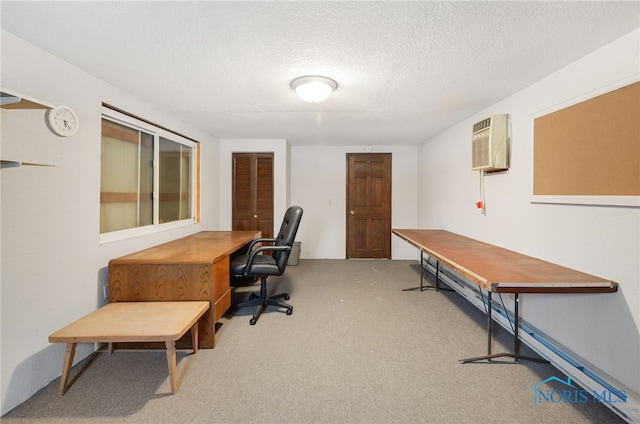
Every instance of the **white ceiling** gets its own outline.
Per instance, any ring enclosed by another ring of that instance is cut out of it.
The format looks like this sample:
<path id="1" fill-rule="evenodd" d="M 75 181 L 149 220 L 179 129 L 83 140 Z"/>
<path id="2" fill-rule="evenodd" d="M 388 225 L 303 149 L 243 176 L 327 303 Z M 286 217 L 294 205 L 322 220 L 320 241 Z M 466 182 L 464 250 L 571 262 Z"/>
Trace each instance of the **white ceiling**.
<path id="1" fill-rule="evenodd" d="M 199 1 L 131 2 L 108 1 L 36 2 L 1 0 L 0 7 L 2 28 L 115 86 L 219 138 L 287 138 L 292 145 L 414 145 L 539 80 L 579 58 L 640 27 L 640 1 L 566 2 L 560 1 L 456 2 L 452 1 L 376 2 Z M 302 102 L 288 86 L 293 78 L 310 74 L 326 75 L 339 83 L 337 91 L 322 105 Z"/>

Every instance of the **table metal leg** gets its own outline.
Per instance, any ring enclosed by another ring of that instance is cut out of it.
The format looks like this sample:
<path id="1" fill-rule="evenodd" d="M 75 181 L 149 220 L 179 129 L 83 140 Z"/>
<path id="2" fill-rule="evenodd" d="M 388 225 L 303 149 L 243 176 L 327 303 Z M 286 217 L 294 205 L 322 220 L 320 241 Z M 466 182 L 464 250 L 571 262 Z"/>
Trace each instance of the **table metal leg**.
<path id="1" fill-rule="evenodd" d="M 441 290 L 450 291 L 454 290 L 449 288 L 444 287 L 440 287 L 440 275 L 439 268 L 440 262 L 436 260 L 436 282 L 435 286 L 429 285 L 425 285 L 424 282 L 425 278 L 424 275 L 427 271 L 425 266 L 423 265 L 424 261 L 424 252 L 421 251 L 420 260 L 421 273 L 420 274 L 420 285 L 412 288 L 403 289 L 403 291 L 416 291 L 414 290 L 425 291 L 430 289 L 434 289 L 437 291 Z"/>
<path id="2" fill-rule="evenodd" d="M 492 294 L 489 290 L 488 294 L 487 321 L 487 355 L 463 359 L 458 362 L 463 363 L 475 362 L 483 360 L 491 361 L 492 359 L 502 357 L 509 357 L 514 359 L 514 361 L 525 360 L 544 363 L 549 363 L 545 359 L 520 355 L 519 324 L 519 297 L 518 293 L 514 293 L 514 349 L 513 353 L 503 352 L 505 353 L 491 354 L 492 336 Z"/>
<path id="3" fill-rule="evenodd" d="M 487 327 L 487 355 L 491 356 L 492 338 L 493 329 L 492 310 L 492 296 L 491 292 L 488 292 Z"/>

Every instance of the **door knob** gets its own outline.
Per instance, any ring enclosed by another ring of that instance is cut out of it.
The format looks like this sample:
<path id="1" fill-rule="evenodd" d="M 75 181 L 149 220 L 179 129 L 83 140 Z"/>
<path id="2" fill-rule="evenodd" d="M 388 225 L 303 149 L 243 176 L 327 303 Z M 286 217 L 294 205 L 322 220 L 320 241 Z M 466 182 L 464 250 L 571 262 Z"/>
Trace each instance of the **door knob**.
<path id="1" fill-rule="evenodd" d="M 351 215 L 354 215 L 354 211 L 352 209 L 350 212 Z"/>

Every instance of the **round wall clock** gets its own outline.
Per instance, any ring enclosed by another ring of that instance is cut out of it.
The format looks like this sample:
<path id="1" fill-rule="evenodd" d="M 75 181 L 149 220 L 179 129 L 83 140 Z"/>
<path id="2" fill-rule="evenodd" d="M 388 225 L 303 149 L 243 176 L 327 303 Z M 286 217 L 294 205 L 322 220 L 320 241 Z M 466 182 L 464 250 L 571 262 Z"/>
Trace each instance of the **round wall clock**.
<path id="1" fill-rule="evenodd" d="M 77 116 L 73 110 L 65 106 L 59 105 L 47 111 L 47 115 L 46 116 L 49 127 L 55 134 L 64 137 L 73 135 L 77 132 L 79 125 L 79 121 Z"/>

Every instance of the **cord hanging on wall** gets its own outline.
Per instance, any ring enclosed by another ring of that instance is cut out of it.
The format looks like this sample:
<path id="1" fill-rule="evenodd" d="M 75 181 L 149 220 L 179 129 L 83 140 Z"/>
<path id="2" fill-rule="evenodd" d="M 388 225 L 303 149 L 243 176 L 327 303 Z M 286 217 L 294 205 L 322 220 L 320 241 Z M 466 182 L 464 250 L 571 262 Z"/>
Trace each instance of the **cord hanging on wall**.
<path id="1" fill-rule="evenodd" d="M 485 172 L 483 171 L 479 171 L 480 183 L 480 201 L 476 202 L 476 207 L 480 210 L 481 214 L 486 215 L 485 197 L 484 190 L 484 176 Z"/>

